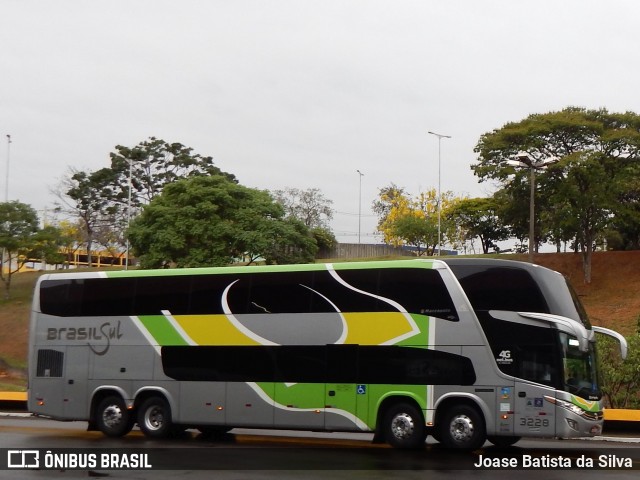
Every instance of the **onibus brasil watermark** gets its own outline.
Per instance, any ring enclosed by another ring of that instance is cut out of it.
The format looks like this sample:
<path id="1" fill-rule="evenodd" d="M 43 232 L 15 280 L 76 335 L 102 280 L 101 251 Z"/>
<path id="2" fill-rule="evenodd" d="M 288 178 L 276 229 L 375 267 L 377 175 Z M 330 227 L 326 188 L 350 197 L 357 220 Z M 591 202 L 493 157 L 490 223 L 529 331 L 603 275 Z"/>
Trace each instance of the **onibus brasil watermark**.
<path id="1" fill-rule="evenodd" d="M 572 469 L 591 468 L 618 469 L 633 468 L 633 460 L 629 457 L 620 456 L 616 454 L 603 454 L 596 456 L 582 455 L 575 457 L 549 454 L 537 455 L 523 454 L 519 456 L 501 457 L 487 457 L 483 455 L 479 455 L 478 460 L 472 465 L 476 468 L 491 469 L 519 468 L 517 469 L 543 469 L 547 468 L 556 469 Z"/>
<path id="2" fill-rule="evenodd" d="M 90 451 L 86 452 L 80 451 L 74 452 L 31 449 L 8 449 L 7 454 L 7 469 L 36 469 L 40 470 L 53 469 L 106 469 L 110 470 L 131 469 L 153 469 L 148 453 L 117 451 L 119 452 L 108 451 L 98 452 Z"/>

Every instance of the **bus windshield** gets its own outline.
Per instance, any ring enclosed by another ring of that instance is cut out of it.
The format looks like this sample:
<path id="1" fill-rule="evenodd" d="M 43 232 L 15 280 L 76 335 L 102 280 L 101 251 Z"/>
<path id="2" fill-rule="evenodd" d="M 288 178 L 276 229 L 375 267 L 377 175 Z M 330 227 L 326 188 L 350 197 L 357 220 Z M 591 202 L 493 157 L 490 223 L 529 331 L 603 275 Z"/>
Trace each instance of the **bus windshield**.
<path id="1" fill-rule="evenodd" d="M 584 352 L 580 351 L 577 338 L 566 333 L 560 332 L 560 338 L 563 354 L 564 378 L 564 384 L 565 388 L 568 392 L 589 400 L 599 400 L 601 396 L 598 379 L 594 344 L 590 343 L 588 352 Z"/>

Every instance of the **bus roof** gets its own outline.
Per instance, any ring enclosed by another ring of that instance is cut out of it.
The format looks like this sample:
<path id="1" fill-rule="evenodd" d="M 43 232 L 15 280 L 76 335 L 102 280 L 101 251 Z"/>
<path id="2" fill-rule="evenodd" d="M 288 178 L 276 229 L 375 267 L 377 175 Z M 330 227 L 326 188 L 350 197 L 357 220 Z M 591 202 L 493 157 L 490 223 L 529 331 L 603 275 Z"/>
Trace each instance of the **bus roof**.
<path id="1" fill-rule="evenodd" d="M 366 261 L 327 263 L 248 266 L 207 267 L 139 270 L 107 270 L 91 272 L 75 272 L 55 273 L 43 275 L 43 279 L 86 278 L 116 278 L 139 277 L 195 275 L 234 274 L 318 271 L 325 271 L 329 269 L 340 270 L 373 269 L 406 268 L 437 268 L 439 262 L 434 259 L 410 259 L 406 260 Z"/>
<path id="2" fill-rule="evenodd" d="M 528 273 L 546 302 L 549 311 L 540 313 L 548 313 L 567 317 L 580 322 L 590 329 L 590 322 L 582 304 L 568 281 L 561 273 L 542 266 L 521 261 L 494 259 L 472 258 L 456 258 L 454 259 L 441 259 L 449 266 L 464 288 L 465 284 L 464 278 L 474 275 L 479 277 L 485 275 L 484 280 L 476 282 L 484 289 L 491 290 L 494 280 L 500 278 L 500 269 L 516 269 Z M 509 295 L 503 289 L 502 295 Z M 539 292 L 529 292 L 533 295 Z M 482 292 L 476 292 L 477 296 Z M 524 307 L 521 311 L 527 311 Z"/>

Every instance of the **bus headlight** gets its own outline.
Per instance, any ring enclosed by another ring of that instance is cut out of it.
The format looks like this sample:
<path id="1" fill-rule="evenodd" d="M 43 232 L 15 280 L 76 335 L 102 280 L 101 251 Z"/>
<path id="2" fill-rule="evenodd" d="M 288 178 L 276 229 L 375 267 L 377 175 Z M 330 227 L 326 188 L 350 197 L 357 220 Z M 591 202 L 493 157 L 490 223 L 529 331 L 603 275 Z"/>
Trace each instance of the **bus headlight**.
<path id="1" fill-rule="evenodd" d="M 590 421 L 599 421 L 603 419 L 603 412 L 591 412 L 587 411 L 576 405 L 572 403 L 549 396 L 544 396 L 545 400 L 560 407 L 570 411 L 571 412 Z"/>

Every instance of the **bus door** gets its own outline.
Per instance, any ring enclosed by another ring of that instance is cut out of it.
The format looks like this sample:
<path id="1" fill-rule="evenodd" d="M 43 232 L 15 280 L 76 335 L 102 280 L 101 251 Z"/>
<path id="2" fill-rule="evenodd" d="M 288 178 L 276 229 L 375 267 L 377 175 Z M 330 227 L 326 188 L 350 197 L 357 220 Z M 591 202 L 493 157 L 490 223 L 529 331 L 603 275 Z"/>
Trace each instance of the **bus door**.
<path id="1" fill-rule="evenodd" d="M 327 377 L 325 403 L 325 428 L 329 430 L 348 430 L 353 429 L 356 422 L 356 414 L 361 418 L 366 418 L 367 408 L 367 385 L 356 384 L 358 369 L 358 345 L 327 345 Z"/>
<path id="2" fill-rule="evenodd" d="M 531 436 L 550 437 L 555 436 L 555 406 L 550 402 L 544 399 L 545 395 L 555 398 L 555 390 L 550 387 L 525 382 L 520 380 L 516 380 L 515 385 L 515 413 L 514 418 L 515 424 L 514 431 L 516 436 Z"/>
<path id="3" fill-rule="evenodd" d="M 556 367 L 556 346 L 550 341 L 546 342 L 544 337 L 535 342 L 512 349 L 514 364 L 517 374 L 515 382 L 515 434 L 521 436 L 555 436 L 555 405 L 545 400 L 545 396 L 555 397 L 555 389 L 549 385 L 557 384 L 558 369 Z M 550 332 L 550 329 L 535 329 L 543 333 Z"/>
<path id="4" fill-rule="evenodd" d="M 499 369 L 504 373 L 514 378 L 514 389 L 512 397 L 514 417 L 514 436 L 555 436 L 555 406 L 544 399 L 545 395 L 555 398 L 555 387 L 559 380 L 557 332 L 546 324 L 538 324 L 521 316 L 514 312 L 499 312 L 498 316 L 485 318 L 484 328 L 491 343 L 495 361 Z M 505 400 L 498 405 L 506 409 L 509 402 Z"/>

